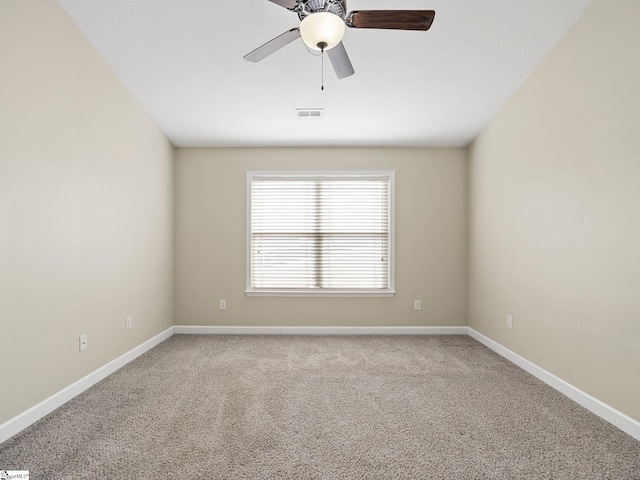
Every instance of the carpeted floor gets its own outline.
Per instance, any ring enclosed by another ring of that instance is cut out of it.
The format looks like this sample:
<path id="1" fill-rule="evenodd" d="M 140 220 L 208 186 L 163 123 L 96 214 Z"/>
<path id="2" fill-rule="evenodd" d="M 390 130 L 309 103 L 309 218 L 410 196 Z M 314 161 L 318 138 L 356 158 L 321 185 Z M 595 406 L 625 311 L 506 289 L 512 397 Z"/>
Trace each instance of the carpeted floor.
<path id="1" fill-rule="evenodd" d="M 94 479 L 547 479 L 640 479 L 640 443 L 592 414 L 467 336 L 244 336 L 175 335 L 0 446 L 0 469 L 30 470 L 32 480 Z"/>

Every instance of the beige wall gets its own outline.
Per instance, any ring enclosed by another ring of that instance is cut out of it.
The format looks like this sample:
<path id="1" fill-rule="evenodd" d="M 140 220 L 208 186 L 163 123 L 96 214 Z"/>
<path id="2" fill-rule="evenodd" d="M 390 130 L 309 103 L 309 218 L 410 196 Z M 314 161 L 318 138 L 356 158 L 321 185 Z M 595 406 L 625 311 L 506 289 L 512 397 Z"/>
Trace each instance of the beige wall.
<path id="1" fill-rule="evenodd" d="M 416 325 L 433 326 L 466 325 L 466 151 L 461 149 L 189 149 L 179 148 L 176 159 L 176 202 L 175 325 L 258 325 L 361 326 Z M 396 296 L 392 298 L 315 298 L 249 297 L 245 296 L 246 172 L 253 170 L 396 170 Z M 413 299 L 422 299 L 422 311 L 413 311 Z M 227 299 L 227 311 L 218 310 L 218 299 Z"/>
<path id="2" fill-rule="evenodd" d="M 637 0 L 596 1 L 472 145 L 470 156 L 469 322 L 470 326 L 633 418 L 640 421 L 640 64 L 638 60 L 640 4 Z M 513 314 L 514 329 L 506 329 L 505 315 Z"/>
<path id="3" fill-rule="evenodd" d="M 1 0 L 0 5 L 0 344 L 1 424 L 172 325 L 172 147 L 145 114 L 54 0 Z M 82 353 L 78 352 L 78 335 L 89 335 L 89 349 Z M 125 316 L 134 315 L 134 329 L 125 332 Z"/>

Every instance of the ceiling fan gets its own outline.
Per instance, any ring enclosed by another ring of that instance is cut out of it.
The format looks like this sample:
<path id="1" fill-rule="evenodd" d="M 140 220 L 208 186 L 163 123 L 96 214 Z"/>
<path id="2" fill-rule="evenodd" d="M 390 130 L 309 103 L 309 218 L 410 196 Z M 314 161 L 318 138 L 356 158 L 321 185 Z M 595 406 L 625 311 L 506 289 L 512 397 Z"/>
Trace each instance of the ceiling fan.
<path id="1" fill-rule="evenodd" d="M 310 49 L 324 53 L 326 51 L 338 79 L 350 76 L 355 73 L 342 41 L 346 26 L 353 28 L 391 29 L 402 30 L 418 30 L 425 31 L 429 29 L 435 16 L 435 10 L 366 10 L 346 12 L 346 0 L 269 0 L 272 2 L 296 13 L 301 21 L 300 26 L 292 29 L 278 36 L 244 56 L 244 59 L 253 62 L 258 62 L 300 37 Z"/>

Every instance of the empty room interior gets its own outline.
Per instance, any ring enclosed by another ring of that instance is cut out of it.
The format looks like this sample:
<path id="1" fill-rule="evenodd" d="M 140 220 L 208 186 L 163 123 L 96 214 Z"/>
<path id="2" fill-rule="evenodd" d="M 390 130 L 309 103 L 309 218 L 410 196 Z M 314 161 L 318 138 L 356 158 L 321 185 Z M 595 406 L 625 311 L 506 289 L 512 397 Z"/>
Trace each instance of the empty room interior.
<path id="1" fill-rule="evenodd" d="M 166 1 L 4 0 L 0 3 L 0 426 L 0 472 L 23 472 L 7 478 L 309 478 L 640 479 L 640 3 L 636 0 L 511 1 L 473 2 L 434 0 L 312 0 Z M 336 20 L 340 36 L 310 40 L 312 20 Z"/>

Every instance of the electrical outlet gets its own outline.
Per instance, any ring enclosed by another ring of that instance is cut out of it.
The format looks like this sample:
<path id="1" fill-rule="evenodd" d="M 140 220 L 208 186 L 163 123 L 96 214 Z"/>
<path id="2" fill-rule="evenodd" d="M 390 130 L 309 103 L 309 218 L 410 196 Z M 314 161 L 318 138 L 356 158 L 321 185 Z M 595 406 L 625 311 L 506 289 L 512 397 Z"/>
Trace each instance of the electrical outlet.
<path id="1" fill-rule="evenodd" d="M 414 310 L 419 311 L 417 310 L 421 310 L 421 300 L 414 300 Z"/>
<path id="2" fill-rule="evenodd" d="M 126 316 L 126 330 L 128 330 L 132 329 L 132 324 L 133 318 L 132 316 L 128 316 L 127 318 Z"/>
<path id="3" fill-rule="evenodd" d="M 88 348 L 88 337 L 85 333 L 85 335 L 81 335 L 79 338 L 79 347 L 80 353 Z"/>
<path id="4" fill-rule="evenodd" d="M 507 315 L 506 318 L 506 322 L 507 328 L 513 328 L 513 319 L 512 315 Z"/>
<path id="5" fill-rule="evenodd" d="M 219 302 L 219 309 L 222 310 L 226 310 L 226 300 L 224 299 L 220 299 Z"/>

